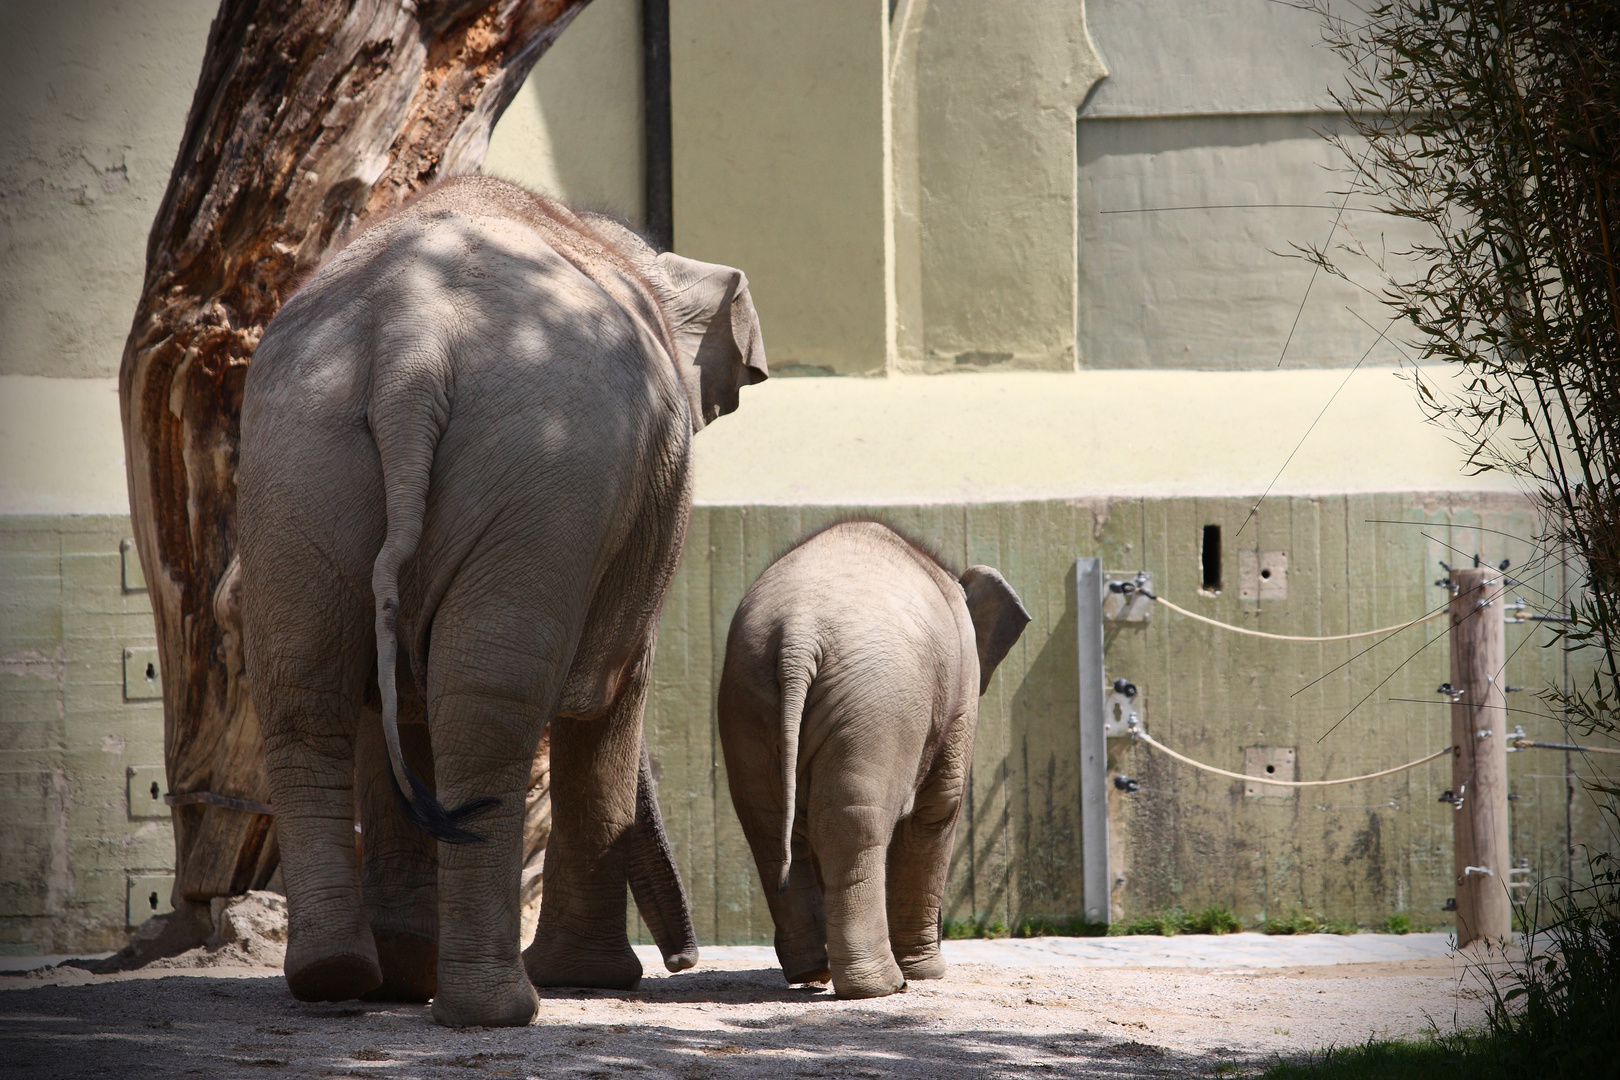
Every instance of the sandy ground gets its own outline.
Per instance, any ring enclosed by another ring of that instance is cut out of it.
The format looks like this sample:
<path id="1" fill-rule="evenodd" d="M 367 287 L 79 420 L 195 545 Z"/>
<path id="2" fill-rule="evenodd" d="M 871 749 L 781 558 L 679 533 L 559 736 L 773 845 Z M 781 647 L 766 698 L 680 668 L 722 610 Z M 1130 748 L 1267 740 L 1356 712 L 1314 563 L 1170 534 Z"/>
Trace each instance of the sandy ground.
<path id="1" fill-rule="evenodd" d="M 540 1017 L 528 1028 L 451 1031 L 434 1024 L 425 1005 L 305 1004 L 291 999 L 277 970 L 249 957 L 246 966 L 149 969 L 110 975 L 58 967 L 0 979 L 0 1075 L 35 1078 L 121 1076 L 465 1078 L 470 1077 L 1033 1077 L 1134 1077 L 1243 1075 L 1310 1050 L 1476 1022 L 1481 1010 L 1462 961 L 1442 955 L 1369 963 L 1247 968 L 1084 966 L 1072 960 L 1038 966 L 957 962 L 944 980 L 913 984 L 906 993 L 870 1001 L 840 1001 L 824 990 L 788 987 L 756 950 L 715 950 L 693 971 L 667 977 L 647 949 L 647 976 L 637 992 L 541 991 Z M 242 964 L 245 953 L 218 950 L 215 961 Z"/>

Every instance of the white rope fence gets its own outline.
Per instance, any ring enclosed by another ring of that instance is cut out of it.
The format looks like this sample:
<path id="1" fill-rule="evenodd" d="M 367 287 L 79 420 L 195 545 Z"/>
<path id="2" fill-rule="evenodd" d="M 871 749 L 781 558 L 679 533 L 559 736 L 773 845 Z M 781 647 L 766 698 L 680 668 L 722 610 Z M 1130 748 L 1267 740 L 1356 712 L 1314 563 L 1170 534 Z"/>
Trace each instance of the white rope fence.
<path id="1" fill-rule="evenodd" d="M 1455 747 L 1448 746 L 1416 760 L 1377 772 L 1351 777 L 1317 781 L 1294 781 L 1278 780 L 1225 770 L 1193 759 L 1174 750 L 1153 738 L 1133 719 L 1130 726 L 1130 736 L 1188 765 L 1213 774 L 1246 781 L 1293 788 L 1325 787 L 1362 782 L 1407 771 L 1455 752 Z M 1270 640 L 1303 643 L 1326 643 L 1392 634 L 1445 616 L 1449 609 L 1442 608 L 1409 622 L 1361 632 L 1326 636 L 1287 635 L 1264 632 L 1227 623 L 1190 611 L 1138 585 L 1125 591 L 1135 591 L 1183 616 L 1224 630 Z M 1523 736 L 1521 727 L 1507 742 L 1516 749 L 1543 748 L 1595 753 L 1620 754 L 1620 749 L 1535 741 Z"/>
<path id="2" fill-rule="evenodd" d="M 1162 597 L 1142 590 L 1142 594 L 1182 616 L 1220 628 L 1246 635 L 1272 640 L 1302 643 L 1321 643 L 1343 641 L 1390 634 L 1440 618 L 1447 614 L 1448 608 L 1442 608 L 1412 621 L 1377 629 L 1340 635 L 1318 636 L 1285 635 L 1265 632 L 1225 623 L 1188 610 Z"/>
<path id="3" fill-rule="evenodd" d="M 1353 777 L 1316 781 L 1290 781 L 1267 778 L 1229 771 L 1194 760 L 1160 743 L 1138 726 L 1131 729 L 1132 737 L 1153 747 L 1186 764 L 1211 773 L 1235 779 L 1264 784 L 1297 788 L 1333 786 L 1361 782 L 1406 771 L 1453 753 L 1453 747 L 1449 746 L 1417 760 L 1377 772 Z"/>

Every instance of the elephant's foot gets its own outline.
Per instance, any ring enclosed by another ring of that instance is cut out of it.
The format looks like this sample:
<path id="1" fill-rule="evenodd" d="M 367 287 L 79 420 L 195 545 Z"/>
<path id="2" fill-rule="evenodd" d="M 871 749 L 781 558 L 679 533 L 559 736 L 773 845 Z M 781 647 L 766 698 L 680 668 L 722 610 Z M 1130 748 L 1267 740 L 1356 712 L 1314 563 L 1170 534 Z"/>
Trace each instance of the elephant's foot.
<path id="1" fill-rule="evenodd" d="M 847 965 L 833 964 L 831 972 L 831 979 L 836 995 L 841 998 L 868 998 L 886 996 L 906 989 L 906 980 L 900 968 L 890 956 L 886 955 L 880 959 Z"/>
<path id="2" fill-rule="evenodd" d="M 535 987 L 577 987 L 616 990 L 635 990 L 639 984 L 644 969 L 626 940 L 616 945 L 585 945 L 573 940 L 547 937 L 543 927 L 533 943 L 523 954 L 524 967 Z"/>
<path id="3" fill-rule="evenodd" d="M 458 1028 L 481 1026 L 525 1026 L 533 1021 L 538 1012 L 538 996 L 522 969 L 503 970 L 492 987 L 489 971 L 468 971 L 464 978 L 456 978 L 454 970 L 446 971 L 442 986 L 433 998 L 432 1011 L 435 1020 L 443 1026 Z"/>
<path id="4" fill-rule="evenodd" d="M 831 971 L 824 962 L 821 967 L 811 967 L 792 970 L 784 967 L 783 971 L 787 982 L 791 985 L 814 984 L 827 984 L 831 979 Z"/>
<path id="5" fill-rule="evenodd" d="M 288 987 L 294 998 L 301 1001 L 340 1001 L 358 998 L 379 987 L 383 980 L 376 958 L 345 953 L 319 957 L 295 964 L 290 955 L 285 970 Z"/>
<path id="6" fill-rule="evenodd" d="M 434 996 L 437 982 L 438 949 L 436 941 L 412 934 L 380 932 L 375 935 L 382 981 L 377 988 L 363 995 L 366 1000 L 381 1001 L 426 1002 Z"/>
<path id="7" fill-rule="evenodd" d="M 907 981 L 937 979 L 944 977 L 947 966 L 936 944 L 911 956 L 896 955 L 901 970 Z"/>
<path id="8" fill-rule="evenodd" d="M 787 952 L 778 947 L 778 956 L 784 976 L 789 984 L 824 983 L 830 981 L 831 975 L 825 947 L 819 945 L 813 948 L 801 949 Z"/>
<path id="9" fill-rule="evenodd" d="M 699 955 L 698 949 L 695 945 L 687 949 L 664 955 L 663 959 L 667 970 L 673 973 L 691 969 L 698 963 Z"/>

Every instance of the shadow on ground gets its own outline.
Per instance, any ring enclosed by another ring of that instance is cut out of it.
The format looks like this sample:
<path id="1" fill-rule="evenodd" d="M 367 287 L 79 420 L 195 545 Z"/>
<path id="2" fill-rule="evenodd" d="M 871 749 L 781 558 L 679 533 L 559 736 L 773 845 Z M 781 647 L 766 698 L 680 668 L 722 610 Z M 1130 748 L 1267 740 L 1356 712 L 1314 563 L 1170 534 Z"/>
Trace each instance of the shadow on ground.
<path id="1" fill-rule="evenodd" d="M 425 1005 L 303 1004 L 291 999 L 280 976 L 240 977 L 179 976 L 9 990 L 0 995 L 0 1075 L 45 1079 L 103 1076 L 310 1077 L 362 1076 L 395 1078 L 536 1077 L 676 1077 L 686 1079 L 743 1077 L 1147 1077 L 1208 1075 L 1224 1060 L 1094 1033 L 1034 1033 L 995 1028 L 989 1017 L 942 1020 L 936 1007 L 908 1008 L 907 995 L 876 1002 L 839 1002 L 828 994 L 784 987 L 778 970 L 711 971 L 645 981 L 639 992 L 544 991 L 537 1023 L 525 1028 L 452 1031 L 434 1025 Z M 669 1025 L 669 1006 L 681 1007 L 681 1026 Z"/>

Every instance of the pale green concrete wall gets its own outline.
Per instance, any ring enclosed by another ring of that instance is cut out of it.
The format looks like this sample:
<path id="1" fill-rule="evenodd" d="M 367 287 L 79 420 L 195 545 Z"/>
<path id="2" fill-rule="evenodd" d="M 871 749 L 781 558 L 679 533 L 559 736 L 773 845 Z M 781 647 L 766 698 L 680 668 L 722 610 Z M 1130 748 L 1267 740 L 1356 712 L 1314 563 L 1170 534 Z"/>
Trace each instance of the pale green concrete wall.
<path id="1" fill-rule="evenodd" d="M 738 4 L 730 0 L 673 0 L 670 4 L 675 248 L 687 257 L 737 266 L 747 273 L 774 374 L 803 373 L 872 374 L 884 371 L 887 355 L 885 82 L 886 4 L 883 0 L 819 0 L 815 4 L 781 3 Z"/>
<path id="2" fill-rule="evenodd" d="M 663 810 L 703 941 L 770 941 L 772 923 L 730 799 L 712 708 L 730 619 L 747 586 L 782 551 L 809 530 L 846 515 L 875 513 L 936 547 L 957 566 L 980 562 L 997 566 L 1020 593 L 1034 620 L 997 672 L 982 705 L 969 795 L 953 856 L 947 916 L 997 919 L 1010 926 L 1030 916 L 1074 916 L 1081 912 L 1074 559 L 1099 554 L 1108 570 L 1149 570 L 1160 593 L 1213 618 L 1278 633 L 1328 635 L 1401 623 L 1447 602 L 1433 583 L 1448 547 L 1525 567 L 1525 599 L 1545 604 L 1566 586 L 1525 541 L 1535 527 L 1528 505 L 1515 496 L 1371 495 L 1268 499 L 1236 541 L 1253 501 L 1241 499 L 1131 499 L 918 506 L 760 506 L 700 508 L 694 515 L 684 560 L 666 602 L 648 711 L 648 737 Z M 1402 910 L 1418 925 L 1443 926 L 1451 879 L 1452 809 L 1435 801 L 1452 784 L 1449 760 L 1371 783 L 1261 800 L 1244 797 L 1243 784 L 1191 770 L 1140 746 L 1115 740 L 1109 769 L 1140 780 L 1142 791 L 1112 799 L 1116 916 L 1225 903 L 1246 922 L 1302 910 L 1371 927 Z M 1303 645 L 1260 641 L 1207 628 L 1160 609 L 1147 625 L 1107 628 L 1107 672 L 1136 681 L 1151 733 L 1198 760 L 1241 772 L 1247 746 L 1296 746 L 1301 780 L 1366 773 L 1428 755 L 1450 740 L 1449 710 L 1434 689 L 1448 674 L 1442 622 L 1408 631 L 1296 696 L 1295 691 L 1367 648 L 1367 642 Z M 1567 874 L 1563 754 L 1530 750 L 1510 756 L 1513 857 L 1528 858 L 1535 880 Z M 1543 625 L 1508 626 L 1508 683 L 1533 687 L 1562 679 L 1561 658 Z M 1288 552 L 1286 600 L 1243 601 L 1237 588 L 1239 548 Z M 1571 811 L 1578 877 L 1587 853 L 1610 846 L 1606 823 L 1590 792 L 1578 791 Z M 1200 540 L 1206 524 L 1223 525 L 1225 591 L 1201 596 Z M 1555 722 L 1516 716 L 1541 739 L 1560 737 Z M 1375 695 L 1331 735 L 1330 727 L 1374 688 Z M 1515 703 L 1534 712 L 1542 707 L 1527 691 Z M 1592 762 L 1576 762 L 1578 776 L 1593 777 Z"/>
<path id="3" fill-rule="evenodd" d="M 172 872 L 174 853 L 169 818 L 132 815 L 128 799 L 128 768 L 163 765 L 163 711 L 159 699 L 125 701 L 123 649 L 153 645 L 154 631 L 145 591 L 124 589 L 120 543 L 128 533 L 127 515 L 0 517 L 0 745 L 0 955 L 37 954 L 115 949 L 124 942 L 128 877 Z"/>

